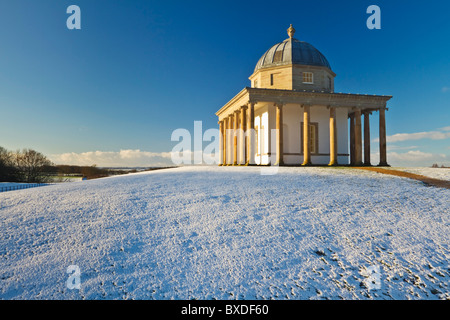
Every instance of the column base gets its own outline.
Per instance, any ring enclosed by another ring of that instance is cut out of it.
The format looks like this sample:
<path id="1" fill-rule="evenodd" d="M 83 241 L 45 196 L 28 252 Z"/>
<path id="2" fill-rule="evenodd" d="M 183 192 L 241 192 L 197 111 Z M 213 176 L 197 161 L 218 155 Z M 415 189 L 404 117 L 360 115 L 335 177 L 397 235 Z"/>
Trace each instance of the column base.
<path id="1" fill-rule="evenodd" d="M 312 163 L 310 162 L 305 162 L 300 165 L 302 166 L 312 166 Z"/>
<path id="2" fill-rule="evenodd" d="M 336 162 L 331 162 L 327 165 L 330 166 L 338 166 L 338 163 Z"/>
<path id="3" fill-rule="evenodd" d="M 386 162 L 382 162 L 384 163 L 380 162 L 378 165 L 378 167 L 390 167 L 390 165 Z"/>

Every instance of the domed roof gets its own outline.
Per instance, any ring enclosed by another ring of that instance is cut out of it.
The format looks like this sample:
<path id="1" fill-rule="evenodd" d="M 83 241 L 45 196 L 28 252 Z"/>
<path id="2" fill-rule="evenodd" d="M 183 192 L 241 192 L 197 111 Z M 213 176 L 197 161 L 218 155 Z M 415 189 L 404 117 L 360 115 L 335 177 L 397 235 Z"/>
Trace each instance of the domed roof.
<path id="1" fill-rule="evenodd" d="M 331 67 L 328 61 L 322 53 L 309 43 L 297 40 L 293 36 L 296 30 L 291 26 L 288 30 L 289 38 L 280 43 L 278 43 L 271 47 L 259 60 L 255 68 L 254 73 L 260 69 L 277 66 L 292 64 L 316 66 L 321 66 L 329 68 L 331 71 Z"/>

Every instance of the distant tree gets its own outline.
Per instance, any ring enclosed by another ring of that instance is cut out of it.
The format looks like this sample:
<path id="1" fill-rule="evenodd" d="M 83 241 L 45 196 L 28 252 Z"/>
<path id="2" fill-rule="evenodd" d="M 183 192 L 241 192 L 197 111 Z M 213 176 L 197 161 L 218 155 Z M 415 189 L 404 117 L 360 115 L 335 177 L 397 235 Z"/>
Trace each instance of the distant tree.
<path id="1" fill-rule="evenodd" d="M 2 147 L 0 147 L 0 182 L 4 182 L 6 181 L 7 169 L 7 165 L 6 161 L 7 161 L 6 157 L 7 153 L 7 150 Z"/>
<path id="2" fill-rule="evenodd" d="M 13 182 L 17 181 L 17 171 L 14 166 L 13 161 L 13 156 L 11 152 L 2 147 L 0 147 L 0 182 Z"/>
<path id="3" fill-rule="evenodd" d="M 21 181 L 24 182 L 35 183 L 39 183 L 48 182 L 49 178 L 45 171 L 45 168 L 53 165 L 51 161 L 46 158 L 43 154 L 31 149 L 24 149 L 19 151 L 14 154 L 14 163 L 16 167 Z"/>
<path id="4" fill-rule="evenodd" d="M 91 166 L 85 166 L 81 167 L 81 174 L 85 177 L 89 179 L 101 177 L 103 172 L 102 171 L 101 169 L 97 168 L 97 166 L 95 164 Z"/>
<path id="5" fill-rule="evenodd" d="M 439 167 L 437 163 L 434 163 L 432 166 L 432 168 L 438 168 Z"/>

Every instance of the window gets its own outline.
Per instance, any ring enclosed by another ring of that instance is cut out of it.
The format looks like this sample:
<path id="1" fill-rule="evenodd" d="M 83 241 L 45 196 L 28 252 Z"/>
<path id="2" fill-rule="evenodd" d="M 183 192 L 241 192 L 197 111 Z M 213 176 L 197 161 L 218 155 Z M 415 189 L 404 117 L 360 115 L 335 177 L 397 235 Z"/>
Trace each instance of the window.
<path id="1" fill-rule="evenodd" d="M 318 154 L 318 123 L 310 123 L 309 130 L 310 130 L 309 134 L 310 152 L 312 154 Z M 303 122 L 301 122 L 301 153 L 303 153 L 303 147 L 304 149 L 303 142 Z"/>
<path id="2" fill-rule="evenodd" d="M 274 84 L 274 74 L 270 74 L 270 85 L 273 86 Z"/>
<path id="3" fill-rule="evenodd" d="M 312 84 L 314 83 L 314 79 L 313 74 L 312 72 L 303 72 L 303 83 L 308 84 Z"/>
<path id="4" fill-rule="evenodd" d="M 254 87 L 257 88 L 258 88 L 258 80 L 254 80 Z"/>
<path id="5" fill-rule="evenodd" d="M 330 77 L 328 77 L 328 87 L 331 91 L 332 87 L 332 81 Z"/>

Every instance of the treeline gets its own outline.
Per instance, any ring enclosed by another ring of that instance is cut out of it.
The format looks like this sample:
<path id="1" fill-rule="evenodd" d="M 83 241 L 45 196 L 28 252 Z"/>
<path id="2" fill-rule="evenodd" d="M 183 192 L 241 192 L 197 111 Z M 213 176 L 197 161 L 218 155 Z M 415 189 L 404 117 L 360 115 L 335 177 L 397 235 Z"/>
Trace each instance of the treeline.
<path id="1" fill-rule="evenodd" d="M 46 167 L 53 166 L 52 162 L 46 158 L 43 154 L 31 149 L 26 149 L 15 151 L 16 152 L 9 151 L 2 147 L 0 147 L 0 182 L 16 182 L 39 183 L 43 183 L 48 182 L 49 178 L 45 171 L 46 171 Z"/>
<path id="2" fill-rule="evenodd" d="M 430 167 L 435 168 L 450 168 L 443 165 L 440 166 L 436 163 L 435 163 Z"/>
<path id="3" fill-rule="evenodd" d="M 127 170 L 129 171 L 99 168 L 94 165 L 90 166 L 58 165 L 53 164 L 46 156 L 41 153 L 31 149 L 26 149 L 15 151 L 9 151 L 0 146 L 0 182 L 14 182 L 37 183 L 45 183 L 55 181 L 55 178 L 67 176 L 78 176 L 88 179 L 92 179 L 132 172 L 136 170 Z"/>
<path id="4" fill-rule="evenodd" d="M 47 168 L 47 170 L 55 175 L 70 176 L 81 176 L 87 179 L 92 179 L 110 176 L 113 175 L 123 174 L 132 172 L 136 172 L 136 170 L 128 170 L 128 171 L 112 169 L 104 168 L 100 168 L 95 165 L 91 166 L 86 166 L 64 165 L 58 165 Z"/>

